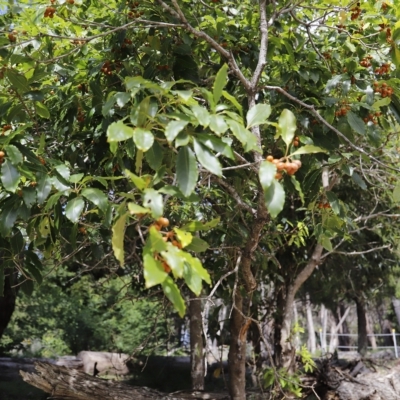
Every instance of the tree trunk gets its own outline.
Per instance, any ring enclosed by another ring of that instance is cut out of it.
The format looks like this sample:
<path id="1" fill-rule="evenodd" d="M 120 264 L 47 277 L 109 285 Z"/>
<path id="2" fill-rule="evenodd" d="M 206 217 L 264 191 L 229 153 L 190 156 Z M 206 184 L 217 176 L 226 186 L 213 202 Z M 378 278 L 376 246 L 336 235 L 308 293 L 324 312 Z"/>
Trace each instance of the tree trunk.
<path id="1" fill-rule="evenodd" d="M 373 336 L 374 334 L 373 329 L 373 325 L 371 317 L 369 313 L 367 311 L 366 316 L 366 320 L 367 326 L 366 324 L 367 333 L 370 345 L 371 345 L 372 349 L 377 349 L 377 345 L 375 336 Z"/>
<path id="2" fill-rule="evenodd" d="M 205 370 L 203 341 L 202 328 L 202 311 L 201 300 L 198 298 L 191 292 L 190 305 L 189 303 L 190 325 L 190 340 L 191 372 L 192 390 L 204 390 L 204 382 Z"/>
<path id="3" fill-rule="evenodd" d="M 4 271 L 4 295 L 2 298 L 0 295 L 0 340 L 2 336 L 10 321 L 15 308 L 16 301 L 17 289 L 13 287 L 16 274 L 15 269 L 8 269 Z"/>
<path id="4" fill-rule="evenodd" d="M 316 350 L 316 346 L 315 329 L 313 320 L 311 303 L 309 294 L 307 292 L 306 297 L 306 312 L 307 318 L 308 340 L 308 348 L 312 355 L 313 354 L 314 354 Z"/>
<path id="5" fill-rule="evenodd" d="M 326 338 L 327 324 L 327 310 L 326 308 L 322 303 L 321 308 L 321 350 L 324 352 L 326 352 L 327 348 Z"/>
<path id="6" fill-rule="evenodd" d="M 230 320 L 230 331 L 231 335 L 229 352 L 228 356 L 229 370 L 229 389 L 232 400 L 246 400 L 245 385 L 245 372 L 246 350 L 246 338 L 248 325 L 246 325 L 246 321 L 243 315 L 244 308 L 243 305 L 243 299 L 241 293 L 237 290 L 234 297 L 234 306 L 232 310 L 232 314 Z"/>
<path id="7" fill-rule="evenodd" d="M 357 322 L 358 330 L 358 352 L 363 356 L 366 354 L 368 346 L 367 325 L 365 306 L 363 300 L 359 298 L 355 298 L 357 309 L 357 314 L 358 324 Z"/>
<path id="8" fill-rule="evenodd" d="M 50 364 L 46 363 L 35 363 L 36 373 L 19 372 L 25 382 L 42 390 L 47 393 L 51 394 L 51 399 L 88 400 L 159 400 L 210 399 L 227 400 L 228 396 L 221 394 L 214 394 L 202 392 L 181 392 L 169 395 L 149 388 L 136 387 L 97 378 L 76 370 Z"/>

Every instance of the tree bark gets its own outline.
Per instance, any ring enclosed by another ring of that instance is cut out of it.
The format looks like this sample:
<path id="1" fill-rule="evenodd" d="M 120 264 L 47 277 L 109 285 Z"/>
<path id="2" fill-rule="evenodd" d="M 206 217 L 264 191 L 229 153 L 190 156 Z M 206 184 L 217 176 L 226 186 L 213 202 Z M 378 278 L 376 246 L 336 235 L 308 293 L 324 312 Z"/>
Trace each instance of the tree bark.
<path id="1" fill-rule="evenodd" d="M 16 275 L 15 270 L 8 269 L 4 271 L 4 296 L 0 298 L 0 338 L 1 338 L 10 321 L 14 311 L 16 302 L 17 290 L 14 286 L 14 279 Z"/>
<path id="2" fill-rule="evenodd" d="M 358 330 L 358 352 L 363 356 L 366 354 L 368 346 L 367 325 L 365 306 L 364 301 L 359 298 L 355 298 L 357 309 L 357 314 L 358 324 L 357 322 Z"/>
<path id="3" fill-rule="evenodd" d="M 321 350 L 324 352 L 326 352 L 327 348 L 326 338 L 327 326 L 327 310 L 323 303 L 321 306 L 321 328 L 322 326 L 321 333 Z"/>
<path id="4" fill-rule="evenodd" d="M 228 400 L 228 396 L 221 394 L 214 394 L 202 392 L 182 392 L 169 395 L 152 389 L 137 387 L 100 379 L 75 370 L 46 363 L 35 363 L 36 373 L 19 372 L 25 382 L 42 390 L 47 393 L 51 394 L 51 399 L 88 400 L 166 400 L 205 399 Z"/>
<path id="5" fill-rule="evenodd" d="M 205 363 L 204 362 L 204 351 L 202 329 L 202 311 L 201 300 L 191 292 L 190 304 L 189 305 L 190 323 L 190 327 L 191 371 L 192 390 L 204 390 Z"/>
<path id="6" fill-rule="evenodd" d="M 373 349 L 377 349 L 377 345 L 375 336 L 373 336 L 374 332 L 373 331 L 373 325 L 370 313 L 366 312 L 366 326 L 368 338 L 370 344 L 372 348 Z"/>
<path id="7" fill-rule="evenodd" d="M 337 322 L 337 332 L 340 334 L 344 334 L 343 336 L 341 335 L 338 336 L 338 346 L 341 351 L 349 351 L 350 341 L 350 337 L 344 335 L 350 333 L 347 322 L 346 323 L 346 318 L 350 310 L 349 306 L 346 310 L 343 303 L 339 303 L 341 304 L 337 307 L 337 313 L 335 313 L 335 318 Z"/>

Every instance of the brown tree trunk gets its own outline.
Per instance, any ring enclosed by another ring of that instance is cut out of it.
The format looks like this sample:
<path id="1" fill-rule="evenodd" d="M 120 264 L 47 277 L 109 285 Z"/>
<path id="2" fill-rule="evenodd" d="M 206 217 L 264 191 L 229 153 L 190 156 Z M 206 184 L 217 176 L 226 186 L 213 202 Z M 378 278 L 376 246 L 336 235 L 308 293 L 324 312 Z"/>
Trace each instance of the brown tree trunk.
<path id="1" fill-rule="evenodd" d="M 359 298 L 355 298 L 357 309 L 357 314 L 358 324 L 357 322 L 358 330 L 358 351 L 361 355 L 365 355 L 367 351 L 368 346 L 367 325 L 365 306 L 364 301 Z"/>
<path id="2" fill-rule="evenodd" d="M 191 372 L 192 390 L 204 390 L 204 381 L 205 371 L 202 326 L 202 311 L 201 300 L 191 292 L 190 305 L 189 303 L 190 325 L 190 332 L 191 366 Z"/>
<path id="3" fill-rule="evenodd" d="M 4 292 L 2 298 L 0 295 L 0 338 L 1 338 L 10 321 L 15 308 L 17 292 L 16 288 L 14 288 L 14 282 L 16 275 L 15 270 L 9 269 L 4 271 Z"/>
<path id="4" fill-rule="evenodd" d="M 228 356 L 229 374 L 229 389 L 232 400 L 246 400 L 245 385 L 245 372 L 246 350 L 246 344 L 247 328 L 245 319 L 243 315 L 244 308 L 243 305 L 243 299 L 241 293 L 237 290 L 234 297 L 234 305 L 230 321 L 230 333 L 231 335 L 229 352 Z"/>

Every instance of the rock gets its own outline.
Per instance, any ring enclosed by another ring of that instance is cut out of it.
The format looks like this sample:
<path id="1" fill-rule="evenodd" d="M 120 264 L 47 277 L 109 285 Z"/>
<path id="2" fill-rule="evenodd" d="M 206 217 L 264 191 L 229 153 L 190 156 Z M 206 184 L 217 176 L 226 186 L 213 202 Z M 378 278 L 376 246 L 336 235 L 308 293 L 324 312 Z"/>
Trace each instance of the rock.
<path id="1" fill-rule="evenodd" d="M 120 353 L 97 352 L 89 351 L 81 351 L 77 357 L 83 364 L 82 368 L 84 372 L 93 376 L 94 372 L 95 364 L 99 375 L 125 375 L 129 374 L 129 370 L 126 364 L 130 356 Z"/>

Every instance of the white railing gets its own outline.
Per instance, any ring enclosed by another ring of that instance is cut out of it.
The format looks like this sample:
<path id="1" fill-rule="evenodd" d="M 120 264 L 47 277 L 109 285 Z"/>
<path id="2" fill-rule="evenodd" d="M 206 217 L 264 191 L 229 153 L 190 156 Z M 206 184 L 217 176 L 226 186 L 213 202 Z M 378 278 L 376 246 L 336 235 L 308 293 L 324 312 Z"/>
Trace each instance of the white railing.
<path id="1" fill-rule="evenodd" d="M 375 346 L 377 347 L 368 346 L 369 349 L 394 349 L 395 354 L 396 358 L 399 358 L 398 351 L 397 341 L 396 337 L 400 335 L 400 333 L 396 333 L 394 328 L 391 333 L 381 334 L 368 334 L 367 337 L 391 337 L 393 341 L 393 346 Z M 341 336 L 346 337 L 358 337 L 358 334 L 342 334 L 334 333 L 336 334 L 325 333 L 326 337 L 330 336 L 337 337 Z M 343 349 L 357 349 L 358 346 L 355 345 L 351 346 L 343 346 L 338 344 L 334 347 L 338 349 L 338 350 Z M 320 343 L 326 343 L 326 340 L 323 340 L 323 334 L 322 330 L 319 331 L 320 339 Z M 326 345 L 322 347 L 322 351 L 327 352 Z"/>

